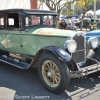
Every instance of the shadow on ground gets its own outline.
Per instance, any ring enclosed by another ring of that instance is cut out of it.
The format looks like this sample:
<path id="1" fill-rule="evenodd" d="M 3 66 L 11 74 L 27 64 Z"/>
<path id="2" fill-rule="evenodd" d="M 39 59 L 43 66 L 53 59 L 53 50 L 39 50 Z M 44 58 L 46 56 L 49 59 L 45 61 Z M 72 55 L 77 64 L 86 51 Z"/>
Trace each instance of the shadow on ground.
<path id="1" fill-rule="evenodd" d="M 85 77 L 76 79 L 71 79 L 69 86 L 66 91 L 67 92 L 64 92 L 60 94 L 55 94 L 51 93 L 45 89 L 38 77 L 37 69 L 33 69 L 23 70 L 17 68 L 13 66 L 11 66 L 7 64 L 0 62 L 0 87 L 6 87 L 16 91 L 16 94 L 14 95 L 23 96 L 29 96 L 30 98 L 31 99 L 26 98 L 28 99 L 19 99 L 22 100 L 32 100 L 34 99 L 30 97 L 33 96 L 49 96 L 49 99 L 49 100 L 74 100 L 83 99 L 87 97 L 88 99 L 89 97 L 89 95 L 93 95 L 94 93 L 99 91 L 100 94 L 100 72 L 95 73 Z M 15 97 L 15 100 L 19 100 L 18 98 L 16 99 Z M 48 99 L 44 99 L 44 100 L 48 100 Z M 40 100 L 39 98 L 38 100 Z"/>

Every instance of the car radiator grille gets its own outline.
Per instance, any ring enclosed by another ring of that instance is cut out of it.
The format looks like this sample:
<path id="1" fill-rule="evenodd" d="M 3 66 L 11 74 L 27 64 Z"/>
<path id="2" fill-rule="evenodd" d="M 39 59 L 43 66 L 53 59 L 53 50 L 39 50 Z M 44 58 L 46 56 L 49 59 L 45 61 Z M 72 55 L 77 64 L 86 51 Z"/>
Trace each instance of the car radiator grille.
<path id="1" fill-rule="evenodd" d="M 72 56 L 73 60 L 77 63 L 84 62 L 85 60 L 85 50 L 86 52 L 85 47 L 85 38 L 84 40 L 85 37 L 84 36 L 80 34 L 79 36 L 78 34 L 76 35 L 72 38 L 76 41 L 77 45 L 77 49 L 76 52 L 72 54 Z"/>

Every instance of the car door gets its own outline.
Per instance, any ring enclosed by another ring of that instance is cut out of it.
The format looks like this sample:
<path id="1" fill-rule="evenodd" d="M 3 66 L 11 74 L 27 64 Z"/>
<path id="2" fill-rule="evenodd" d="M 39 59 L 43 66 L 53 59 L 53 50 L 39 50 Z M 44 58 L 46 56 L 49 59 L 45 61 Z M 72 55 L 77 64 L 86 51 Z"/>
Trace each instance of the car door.
<path id="1" fill-rule="evenodd" d="M 22 42 L 21 34 L 20 29 L 19 19 L 19 15 L 18 12 L 10 12 L 6 14 L 6 18 L 7 22 L 6 20 L 7 26 L 6 30 L 7 34 L 7 42 L 9 50 L 9 51 L 19 53 L 23 53 Z"/>
<path id="2" fill-rule="evenodd" d="M 3 50 L 8 50 L 7 40 L 6 39 L 7 35 L 5 29 L 5 16 L 4 12 L 0 12 L 0 49 Z"/>

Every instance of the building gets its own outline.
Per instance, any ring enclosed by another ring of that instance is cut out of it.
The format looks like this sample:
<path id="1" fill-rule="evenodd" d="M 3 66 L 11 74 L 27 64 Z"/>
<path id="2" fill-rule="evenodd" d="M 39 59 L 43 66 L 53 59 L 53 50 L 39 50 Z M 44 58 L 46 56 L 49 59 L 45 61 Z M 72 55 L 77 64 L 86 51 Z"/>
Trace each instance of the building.
<path id="1" fill-rule="evenodd" d="M 0 11 L 2 9 L 6 9 L 19 8 L 32 9 L 37 9 L 37 0 L 0 0 Z"/>

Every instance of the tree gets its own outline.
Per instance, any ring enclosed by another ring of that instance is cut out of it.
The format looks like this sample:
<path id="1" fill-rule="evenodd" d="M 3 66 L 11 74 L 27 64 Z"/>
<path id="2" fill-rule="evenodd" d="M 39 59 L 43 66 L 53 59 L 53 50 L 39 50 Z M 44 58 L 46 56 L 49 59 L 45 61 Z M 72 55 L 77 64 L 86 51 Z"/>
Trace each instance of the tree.
<path id="1" fill-rule="evenodd" d="M 74 1 L 68 2 L 65 7 L 62 9 L 61 13 L 62 15 L 70 15 L 70 14 L 76 14 L 76 12 L 75 9 L 72 8 L 72 6 L 75 7 L 75 4 Z M 74 3 L 74 4 L 73 3 Z M 72 4 L 73 4 L 73 5 Z"/>
<path id="2" fill-rule="evenodd" d="M 94 1 L 92 0 L 76 0 L 76 6 L 80 9 L 82 9 L 83 13 L 83 15 L 81 21 L 81 31 L 83 27 L 83 19 L 87 10 L 89 10 L 89 3 Z"/>
<path id="3" fill-rule="evenodd" d="M 51 10 L 55 10 L 56 12 L 60 14 L 61 10 L 69 3 L 68 1 L 70 0 L 40 0 L 40 2 L 42 2 Z M 74 1 L 75 0 L 73 0 L 73 1 Z"/>

